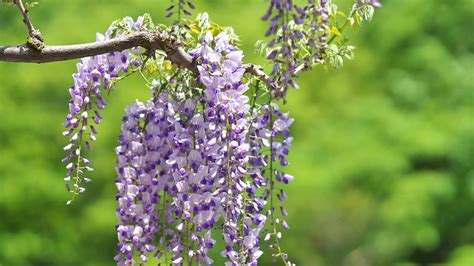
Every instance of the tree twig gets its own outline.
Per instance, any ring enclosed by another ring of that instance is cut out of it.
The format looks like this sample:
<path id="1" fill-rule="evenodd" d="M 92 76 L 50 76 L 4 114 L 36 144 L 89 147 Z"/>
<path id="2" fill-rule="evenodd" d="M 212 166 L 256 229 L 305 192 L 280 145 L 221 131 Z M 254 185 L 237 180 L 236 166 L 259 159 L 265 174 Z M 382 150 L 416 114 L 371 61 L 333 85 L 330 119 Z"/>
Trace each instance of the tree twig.
<path id="1" fill-rule="evenodd" d="M 15 0 L 15 3 L 18 7 L 21 13 L 22 13 L 23 19 L 24 24 L 27 26 L 29 33 L 26 44 L 32 48 L 33 49 L 40 51 L 44 48 L 44 40 L 42 36 L 40 31 L 34 28 L 28 14 L 29 11 L 25 8 L 22 2 L 22 0 Z"/>
<path id="2" fill-rule="evenodd" d="M 28 14 L 28 10 L 25 9 L 23 4 L 22 1 L 23 0 L 15 0 L 16 5 L 17 5 L 21 12 L 23 17 L 23 21 L 27 27 L 30 35 L 32 33 L 36 30 L 32 24 Z"/>
<path id="3" fill-rule="evenodd" d="M 245 72 L 256 77 L 267 85 L 272 90 L 276 88 L 276 85 L 272 78 L 266 74 L 261 66 L 254 64 L 244 64 L 243 67 L 245 70 Z"/>

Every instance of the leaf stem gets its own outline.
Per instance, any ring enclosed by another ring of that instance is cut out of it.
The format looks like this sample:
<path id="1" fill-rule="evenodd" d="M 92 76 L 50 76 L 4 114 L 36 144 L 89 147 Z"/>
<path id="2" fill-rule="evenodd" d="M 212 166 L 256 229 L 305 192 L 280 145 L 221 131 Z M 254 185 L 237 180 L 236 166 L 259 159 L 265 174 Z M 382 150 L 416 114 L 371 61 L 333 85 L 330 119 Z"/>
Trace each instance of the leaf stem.
<path id="1" fill-rule="evenodd" d="M 350 14 L 346 19 L 342 26 L 339 29 L 338 27 L 338 31 L 342 34 L 345 29 L 357 11 L 356 7 L 355 9 L 354 7 Z M 329 39 L 327 43 L 328 45 L 332 43 L 338 35 L 334 34 L 333 34 L 331 38 Z"/>
<path id="2" fill-rule="evenodd" d="M 271 224 L 273 228 L 273 234 L 275 238 L 275 245 L 278 251 L 277 255 L 282 259 L 285 265 L 289 265 L 288 261 L 284 256 L 281 249 L 279 242 L 276 226 L 275 219 L 275 209 L 273 196 L 274 192 L 273 165 L 273 121 L 272 95 L 270 94 L 269 100 L 270 122 L 270 131 L 271 129 L 270 138 L 270 156 L 269 160 L 270 180 L 270 202 L 271 220 Z"/>

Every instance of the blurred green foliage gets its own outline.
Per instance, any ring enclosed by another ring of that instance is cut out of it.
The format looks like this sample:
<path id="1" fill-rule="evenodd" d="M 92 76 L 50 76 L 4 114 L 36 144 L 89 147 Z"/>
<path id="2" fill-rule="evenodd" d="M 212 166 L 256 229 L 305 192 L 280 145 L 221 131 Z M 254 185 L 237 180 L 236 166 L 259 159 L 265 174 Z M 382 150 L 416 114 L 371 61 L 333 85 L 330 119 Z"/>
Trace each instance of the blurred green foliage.
<path id="1" fill-rule="evenodd" d="M 298 179 L 289 187 L 288 211 L 291 229 L 284 236 L 283 245 L 298 265 L 428 265 L 441 264 L 461 266 L 474 265 L 474 134 L 473 63 L 474 41 L 472 31 L 474 6 L 470 0 L 385 0 L 383 8 L 376 12 L 373 23 L 363 26 L 355 36 L 356 58 L 340 70 L 316 70 L 301 76 L 299 91 L 291 91 L 285 109 L 290 110 L 296 119 L 293 129 L 295 140 L 291 154 L 289 171 Z M 112 265 L 116 242 L 115 225 L 114 149 L 125 105 L 137 98 L 144 100 L 150 95 L 138 78 L 125 81 L 109 99 L 110 104 L 91 158 L 96 169 L 92 177 L 94 181 L 85 194 L 71 206 L 64 205 L 70 195 L 65 191 L 62 179 L 65 171 L 59 161 L 64 155 L 61 148 L 67 141 L 61 135 L 64 116 L 67 111 L 68 91 L 76 63 L 71 61 L 43 65 L 0 63 L 0 265 Z M 103 32 L 113 20 L 128 15 L 135 17 L 149 11 L 157 22 L 163 22 L 165 2 L 155 0 L 115 1 L 44 0 L 31 13 L 33 23 L 41 30 L 48 44 L 69 44 L 94 41 L 96 32 Z M 264 33 L 267 25 L 259 20 L 267 4 L 262 0 L 208 0 L 195 2 L 199 11 L 207 11 L 213 20 L 221 24 L 234 26 L 241 38 L 247 61 L 264 63 L 253 51 L 253 45 Z M 16 8 L 0 6 L 0 45 L 25 43 L 27 33 Z"/>

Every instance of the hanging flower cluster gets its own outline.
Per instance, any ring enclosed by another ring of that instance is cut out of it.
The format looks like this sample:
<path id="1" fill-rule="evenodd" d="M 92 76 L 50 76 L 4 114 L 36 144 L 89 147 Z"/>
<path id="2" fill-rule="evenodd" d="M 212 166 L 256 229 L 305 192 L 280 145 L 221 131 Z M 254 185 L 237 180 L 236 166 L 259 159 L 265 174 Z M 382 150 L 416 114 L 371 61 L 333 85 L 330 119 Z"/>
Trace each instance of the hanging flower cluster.
<path id="1" fill-rule="evenodd" d="M 270 247 L 273 251 L 273 257 L 281 257 L 286 264 L 290 264 L 288 260 L 287 254 L 282 252 L 279 241 L 282 237 L 280 227 L 284 229 L 290 228 L 284 218 L 289 215 L 281 203 L 286 199 L 286 192 L 282 189 L 277 190 L 276 182 L 286 184 L 292 181 L 294 177 L 278 169 L 288 165 L 287 156 L 293 139 L 290 135 L 289 127 L 293 123 L 293 119 L 289 117 L 289 113 L 284 113 L 280 112 L 278 106 L 270 102 L 262 106 L 259 112 L 253 112 L 252 126 L 250 135 L 251 145 L 251 156 L 249 172 L 253 182 L 249 194 L 254 199 L 259 188 L 264 188 L 261 200 L 268 201 L 270 206 L 265 214 L 268 219 L 269 228 L 263 240 L 268 241 L 272 240 Z M 279 207 L 281 214 L 281 220 L 276 213 L 277 202 L 276 197 L 280 201 Z M 263 178 L 268 171 L 269 178 Z"/>
<path id="2" fill-rule="evenodd" d="M 191 10 L 195 9 L 195 7 L 191 1 L 187 0 L 171 0 L 171 5 L 166 9 L 166 13 L 165 17 L 168 18 L 175 14 L 177 15 L 177 17 L 173 22 L 173 24 L 180 24 L 181 22 L 181 17 L 183 14 L 188 16 L 192 15 Z"/>
<path id="3" fill-rule="evenodd" d="M 141 265 L 153 258 L 167 265 L 208 265 L 214 263 L 209 254 L 220 237 L 224 244 L 220 253 L 228 265 L 256 265 L 266 248 L 270 248 L 274 259 L 281 259 L 287 265 L 293 265 L 281 248 L 282 231 L 289 228 L 286 218 L 288 214 L 282 203 L 287 197 L 283 187 L 295 178 L 284 171 L 292 140 L 289 129 L 294 120 L 279 110 L 278 99 L 284 97 L 290 86 L 298 88 L 294 80 L 298 72 L 323 63 L 340 65 L 343 57 L 349 57 L 352 47 L 330 44 L 348 23 L 356 28 L 362 19 L 369 20 L 375 7 L 381 6 L 377 0 L 357 0 L 343 26 L 338 28 L 335 17 L 340 13 L 329 0 L 308 0 L 307 5 L 301 8 L 290 0 L 270 0 L 270 6 L 263 20 L 270 20 L 270 27 L 266 35 L 274 37 L 270 43 L 258 42 L 273 65 L 269 80 L 266 75 L 248 76 L 248 65 L 243 64 L 243 54 L 235 44 L 238 40 L 231 28 L 223 28 L 210 21 L 207 14 L 200 14 L 195 21 L 181 20 L 181 13 L 189 15 L 194 7 L 190 1 L 172 0 L 176 5 L 169 6 L 167 17 L 178 13 L 177 27 L 154 26 L 148 14 L 134 21 L 128 17 L 113 23 L 104 35 L 96 34 L 98 42 L 140 31 L 166 31 L 191 56 L 195 73 L 177 68 L 168 61 L 169 51 L 142 51 L 138 48 L 85 58 L 77 66 L 77 73 L 73 74 L 74 84 L 70 90 L 71 98 L 63 135 L 71 139 L 64 149 L 69 154 L 62 160 L 67 166 L 66 187 L 74 196 L 85 191 L 83 184 L 92 181 L 83 174 L 93 171 L 82 147 L 90 148 L 98 133 L 96 127 L 103 118 L 101 111 L 107 104 L 103 94 L 113 91 L 115 83 L 138 71 L 151 88 L 152 98 L 145 103 L 137 101 L 126 108 L 116 153 L 118 157 L 116 169 L 118 254 L 114 258 L 118 265 Z"/>
<path id="4" fill-rule="evenodd" d="M 296 55 L 298 48 L 297 40 L 303 37 L 301 30 L 292 26 L 295 24 L 299 25 L 303 23 L 303 19 L 305 14 L 304 10 L 297 5 L 293 4 L 293 0 L 271 0 L 270 5 L 266 13 L 261 19 L 265 21 L 270 20 L 270 26 L 265 36 L 275 36 L 268 45 L 271 50 L 267 56 L 267 59 L 273 61 L 273 68 L 271 74 L 273 81 L 277 83 L 282 91 L 278 92 L 283 97 L 289 86 L 296 88 L 298 87 L 294 81 L 296 69 L 302 62 Z"/>
<path id="5" fill-rule="evenodd" d="M 310 69 L 317 65 L 326 63 L 334 67 L 342 66 L 342 58 L 351 58 L 353 47 L 340 44 L 340 48 L 330 45 L 336 37 L 341 36 L 342 32 L 349 23 L 356 30 L 362 20 L 371 20 L 375 8 L 382 6 L 378 0 L 356 0 L 349 15 L 337 11 L 337 6 L 329 0 L 308 0 L 305 5 L 299 5 L 292 0 L 270 0 L 268 9 L 262 20 L 271 22 L 266 33 L 267 37 L 272 36 L 271 41 L 266 46 L 266 58 L 272 62 L 273 68 L 271 74 L 272 80 L 276 85 L 275 96 L 284 98 L 289 87 L 298 88 L 294 80 L 299 72 Z M 339 26 L 337 22 L 339 16 L 343 17 L 344 23 Z M 262 45 L 262 41 L 258 45 Z"/>
<path id="6" fill-rule="evenodd" d="M 120 52 L 114 52 L 107 54 L 83 58 L 77 65 L 77 72 L 73 74 L 74 84 L 69 90 L 71 97 L 69 104 L 69 112 L 66 117 L 64 136 L 70 137 L 70 142 L 63 148 L 68 154 L 61 162 L 67 164 L 66 187 L 74 196 L 85 191 L 85 188 L 81 184 L 91 182 L 90 178 L 84 177 L 84 172 L 89 172 L 94 170 L 89 166 L 90 161 L 84 156 L 83 143 L 87 149 L 91 149 L 91 141 L 95 141 L 98 133 L 96 125 L 100 123 L 103 118 L 101 110 L 108 106 L 103 94 L 113 90 L 113 83 L 118 79 L 120 75 L 130 72 L 131 68 L 137 68 L 142 63 L 139 59 L 140 49 L 133 49 Z M 120 29 L 114 25 L 108 29 L 105 35 L 98 33 L 96 39 L 97 42 L 111 39 L 113 37 L 133 31 L 147 30 L 142 25 L 144 17 L 139 17 L 135 23 L 129 16 L 122 21 Z"/>
<path id="7" fill-rule="evenodd" d="M 231 37 L 223 32 L 214 37 L 209 31 L 198 47 L 190 52 L 200 63 L 198 87 L 202 88 L 200 93 L 187 97 L 171 83 L 164 81 L 155 83 L 153 89 L 154 98 L 145 104 L 139 102 L 127 108 L 127 114 L 124 118 L 120 140 L 121 144 L 117 149 L 118 156 L 116 185 L 118 189 L 117 230 L 119 240 L 117 260 L 120 265 L 131 265 L 137 253 L 142 262 L 147 261 L 150 254 L 165 260 L 166 264 L 180 264 L 187 263 L 210 264 L 214 261 L 206 254 L 214 246 L 216 233 L 224 238 L 225 248 L 220 254 L 227 259 L 229 265 L 255 265 L 263 252 L 260 247 L 262 230 L 274 238 L 275 254 L 284 257 L 277 242 L 281 237 L 277 224 L 287 228 L 287 223 L 276 218 L 274 211 L 273 198 L 283 200 L 286 196 L 283 190 L 275 193 L 275 182 L 287 183 L 294 178 L 277 170 L 274 161 L 285 167 L 288 163 L 286 157 L 291 141 L 288 130 L 292 120 L 268 104 L 258 108 L 245 94 L 249 88 L 243 81 L 245 70 L 242 66 L 242 52 L 230 43 Z M 281 206 L 281 218 L 288 214 Z"/>
<path id="8" fill-rule="evenodd" d="M 307 44 L 310 49 L 308 54 L 304 56 L 304 61 L 306 66 L 310 66 L 316 63 L 321 63 L 323 59 L 323 52 L 327 49 L 328 45 L 328 37 L 330 29 L 329 24 L 329 10 L 327 0 L 322 0 L 318 1 L 314 0 L 308 0 L 308 5 L 304 7 L 304 17 L 308 18 L 305 22 L 305 26 L 307 26 L 307 31 L 303 31 L 307 38 Z M 319 5 L 316 3 L 319 2 Z"/>

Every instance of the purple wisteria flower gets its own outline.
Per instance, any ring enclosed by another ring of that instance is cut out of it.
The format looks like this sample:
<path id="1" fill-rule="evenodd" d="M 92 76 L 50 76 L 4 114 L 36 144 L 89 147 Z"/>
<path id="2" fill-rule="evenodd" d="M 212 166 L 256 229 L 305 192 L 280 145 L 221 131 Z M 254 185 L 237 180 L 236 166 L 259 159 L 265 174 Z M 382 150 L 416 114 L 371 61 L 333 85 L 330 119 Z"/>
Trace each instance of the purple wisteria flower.
<path id="1" fill-rule="evenodd" d="M 275 36 L 268 45 L 272 50 L 267 56 L 267 59 L 273 61 L 273 68 L 271 74 L 273 80 L 279 87 L 278 91 L 273 92 L 281 97 L 285 96 L 287 89 L 291 86 L 298 89 L 298 85 L 294 82 L 297 67 L 302 63 L 295 54 L 298 49 L 297 41 L 303 37 L 301 31 L 289 26 L 292 24 L 303 24 L 305 14 L 304 10 L 297 5 L 291 0 L 271 0 L 270 5 L 266 13 L 261 19 L 265 21 L 270 20 L 270 26 L 266 33 L 266 36 Z"/>
<path id="2" fill-rule="evenodd" d="M 378 0 L 356 0 L 349 15 L 337 11 L 336 6 L 327 0 L 269 0 L 269 7 L 262 19 L 270 23 L 265 36 L 272 38 L 268 45 L 261 41 L 256 44 L 260 52 L 265 51 L 272 68 L 269 78 L 253 65 L 243 64 L 243 52 L 234 44 L 239 40 L 231 28 L 222 28 L 210 21 L 207 14 L 200 14 L 195 21 L 181 21 L 181 15 L 189 15 L 194 6 L 189 0 L 171 0 L 166 17 L 176 14 L 177 18 L 171 27 L 154 26 L 148 13 L 134 21 L 130 16 L 116 22 L 103 34 L 97 32 L 96 41 L 101 42 L 140 31 L 162 37 L 145 52 L 139 47 L 81 59 L 73 76 L 74 84 L 69 90 L 71 97 L 63 135 L 69 138 L 69 142 L 64 148 L 68 155 L 62 160 L 66 165 L 66 188 L 74 197 L 85 191 L 84 183 L 92 181 L 84 173 L 93 171 L 84 148 L 90 149 L 98 133 L 97 126 L 103 118 L 102 111 L 107 105 L 106 95 L 113 91 L 115 83 L 137 72 L 151 89 L 152 98 L 145 102 L 138 101 L 126 107 L 117 149 L 116 178 L 117 253 L 114 259 L 118 265 L 143 265 L 151 259 L 165 265 L 210 265 L 214 262 L 208 254 L 220 237 L 225 245 L 220 252 L 226 266 L 257 265 L 265 249 L 270 249 L 273 259 L 281 259 L 285 265 L 293 265 L 280 245 L 283 231 L 289 229 L 287 220 L 288 213 L 283 204 L 287 196 L 284 188 L 295 179 L 283 169 L 289 164 L 288 157 L 293 138 L 289 128 L 295 120 L 279 109 L 278 100 L 285 97 L 289 87 L 299 88 L 295 81 L 298 73 L 323 63 L 337 65 L 344 57 L 350 58 L 353 47 L 332 41 L 349 25 L 356 29 L 362 20 L 371 20 L 375 8 L 382 6 Z M 343 16 L 345 21 L 339 26 L 338 16 Z"/>
<path id="3" fill-rule="evenodd" d="M 280 249 L 281 229 L 289 228 L 285 218 L 288 214 L 281 203 L 286 197 L 283 187 L 294 179 L 282 170 L 288 163 L 287 157 L 292 139 L 288 130 L 293 121 L 287 113 L 282 113 L 273 99 L 274 93 L 267 90 L 270 99 L 265 105 L 257 104 L 257 94 L 250 93 L 250 88 L 257 89 L 259 85 L 246 78 L 246 69 L 243 63 L 243 53 L 233 43 L 234 39 L 232 31 L 223 30 L 214 36 L 211 30 L 204 33 L 199 45 L 188 52 L 198 64 L 198 78 L 178 73 L 161 75 L 151 82 L 152 98 L 145 103 L 137 101 L 126 108 L 119 138 L 120 145 L 116 149 L 117 158 L 115 183 L 117 190 L 117 254 L 114 258 L 118 265 L 131 265 L 142 264 L 154 257 L 168 265 L 211 265 L 213 261 L 208 254 L 215 245 L 217 237 L 224 239 L 225 247 L 220 253 L 226 260 L 226 265 L 257 265 L 264 249 L 264 242 L 268 241 L 274 256 L 280 257 L 288 264 L 288 256 Z M 73 74 L 74 84 L 70 90 L 71 97 L 64 135 L 71 139 L 64 149 L 69 153 L 63 161 L 67 166 L 66 188 L 75 196 L 85 190 L 83 184 L 92 181 L 83 174 L 92 169 L 83 149 L 90 148 L 98 133 L 97 126 L 103 118 L 101 112 L 107 105 L 104 95 L 114 90 L 114 83 L 130 73 L 139 72 L 148 81 L 142 71 L 146 56 L 137 48 L 84 58 L 77 64 L 77 73 Z M 105 34 L 97 34 L 96 40 L 100 42 L 137 31 L 151 31 L 149 19 L 141 16 L 135 21 L 128 17 L 110 26 Z M 152 58 L 157 63 L 162 59 Z"/>
<path id="4" fill-rule="evenodd" d="M 66 118 L 64 136 L 70 137 L 70 142 L 63 148 L 68 154 L 62 161 L 67 164 L 66 187 L 74 196 L 85 191 L 83 184 L 91 181 L 88 177 L 83 177 L 84 171 L 90 171 L 94 170 L 89 166 L 89 161 L 84 155 L 83 144 L 89 149 L 91 149 L 91 142 L 96 140 L 96 136 L 99 132 L 96 128 L 103 118 L 101 111 L 107 106 L 107 102 L 104 98 L 104 92 L 113 90 L 113 83 L 115 78 L 124 73 L 128 72 L 130 66 L 137 67 L 142 63 L 137 59 L 132 60 L 132 56 L 140 53 L 139 49 L 134 49 L 118 52 L 83 58 L 77 65 L 77 72 L 73 74 L 74 84 L 69 90 L 71 97 L 69 104 L 69 112 Z M 126 34 L 126 31 L 137 31 L 142 30 L 143 17 L 139 17 L 135 23 L 129 16 L 123 20 L 126 28 L 118 30 L 115 26 L 111 26 L 107 31 L 105 35 L 98 33 L 95 40 L 98 42 L 111 39 L 113 34 L 117 35 Z"/>
<path id="5" fill-rule="evenodd" d="M 309 0 L 307 5 L 304 9 L 305 14 L 304 16 L 310 19 L 305 23 L 308 27 L 308 31 L 303 33 L 307 36 L 307 45 L 310 52 L 304 59 L 306 65 L 309 66 L 315 63 L 320 63 L 324 52 L 328 47 L 329 23 L 329 8 L 327 0 L 322 0 L 318 1 L 314 0 Z"/>
<path id="6" fill-rule="evenodd" d="M 298 88 L 295 79 L 299 71 L 310 68 L 315 63 L 321 62 L 323 52 L 327 47 L 327 39 L 329 32 L 329 25 L 327 0 L 309 0 L 303 7 L 291 0 L 270 0 L 266 14 L 261 18 L 265 21 L 270 21 L 270 26 L 265 36 L 274 36 L 268 45 L 269 51 L 267 55 L 267 59 L 273 62 L 273 68 L 271 74 L 273 82 L 278 86 L 274 94 L 278 97 L 285 97 L 289 87 Z"/>
<path id="7" fill-rule="evenodd" d="M 251 158 L 250 163 L 251 167 L 249 171 L 253 180 L 252 186 L 251 190 L 255 193 L 260 187 L 264 188 L 260 202 L 270 201 L 270 205 L 265 214 L 269 225 L 264 241 L 268 241 L 273 238 L 273 243 L 269 246 L 274 250 L 273 257 L 281 257 L 286 264 L 290 264 L 287 254 L 281 252 L 281 248 L 279 242 L 281 238 L 281 232 L 277 225 L 279 225 L 284 229 L 290 228 L 284 219 L 288 214 L 282 205 L 280 205 L 281 214 L 281 218 L 275 213 L 276 199 L 277 197 L 281 203 L 286 199 L 286 194 L 282 188 L 275 195 L 276 189 L 276 182 L 287 184 L 295 179 L 292 176 L 277 169 L 287 166 L 288 162 L 286 158 L 289 153 L 289 148 L 293 139 L 290 135 L 289 126 L 295 121 L 289 117 L 289 113 L 280 113 L 278 106 L 272 105 L 263 105 L 260 113 L 255 111 L 252 120 L 253 126 L 250 134 L 252 141 Z M 270 153 L 265 151 L 270 148 Z"/>
<path id="8" fill-rule="evenodd" d="M 274 193 L 275 182 L 287 183 L 292 180 L 292 176 L 267 167 L 269 161 L 279 161 L 282 166 L 288 165 L 286 158 L 291 140 L 288 129 L 293 120 L 276 110 L 271 114 L 268 106 L 263 107 L 264 114 L 259 117 L 257 110 L 251 107 L 247 95 L 248 85 L 242 81 L 245 71 L 242 65 L 243 53 L 230 43 L 231 37 L 224 32 L 214 36 L 208 33 L 197 48 L 189 52 L 199 61 L 199 82 L 203 89 L 202 93 L 187 97 L 182 97 L 180 90 L 173 86 L 181 82 L 155 81 L 152 89 L 154 97 L 146 104 L 138 102 L 127 108 L 122 127 L 122 133 L 119 139 L 116 185 L 118 189 L 117 199 L 118 203 L 117 214 L 118 254 L 115 258 L 119 265 L 131 265 L 137 256 L 144 263 L 150 255 L 160 258 L 167 264 L 212 264 L 213 260 L 208 255 L 208 251 L 213 248 L 216 241 L 213 236 L 218 228 L 226 245 L 221 255 L 227 259 L 226 265 L 256 265 L 263 252 L 260 246 L 262 231 L 275 231 L 274 227 L 266 228 L 268 219 L 275 221 L 273 206 L 265 208 L 269 198 L 283 197 L 284 192 Z M 269 154 L 260 148 L 273 146 Z M 265 177 L 265 168 L 273 175 Z M 276 140 L 281 134 L 285 140 Z M 282 227 L 287 228 L 287 224 L 283 220 Z M 281 207 L 283 216 L 287 212 Z"/>
<path id="9" fill-rule="evenodd" d="M 172 15 L 176 13 L 177 17 L 178 18 L 173 21 L 173 24 L 180 24 L 181 22 L 181 15 L 183 14 L 188 16 L 192 15 L 191 10 L 195 9 L 194 5 L 191 1 L 187 0 L 171 0 L 171 5 L 166 9 L 166 13 L 165 17 L 168 18 L 172 16 Z"/>
<path id="10" fill-rule="evenodd" d="M 379 0 L 356 0 L 356 4 L 361 7 L 366 6 L 370 6 L 368 5 L 375 7 L 373 8 L 378 8 L 382 7 L 382 5 Z"/>

